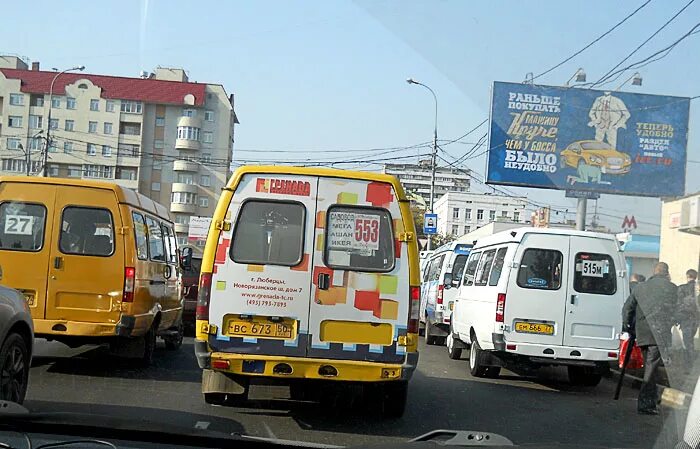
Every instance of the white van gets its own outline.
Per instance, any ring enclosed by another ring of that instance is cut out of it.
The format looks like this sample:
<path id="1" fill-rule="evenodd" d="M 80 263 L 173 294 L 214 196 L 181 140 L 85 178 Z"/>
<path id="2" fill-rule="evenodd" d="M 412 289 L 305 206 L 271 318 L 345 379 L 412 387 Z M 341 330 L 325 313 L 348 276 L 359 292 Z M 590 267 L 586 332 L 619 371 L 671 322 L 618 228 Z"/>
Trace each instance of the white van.
<path id="1" fill-rule="evenodd" d="M 457 288 L 461 283 L 462 275 L 472 244 L 452 242 L 437 249 L 431 254 L 422 273 L 420 319 L 423 327 L 426 343 L 430 345 L 444 344 L 450 328 L 450 316 L 457 293 Z"/>
<path id="2" fill-rule="evenodd" d="M 595 386 L 600 380 L 601 374 L 618 355 L 621 310 L 628 288 L 624 260 L 614 235 L 581 231 L 552 229 L 518 228 L 489 236 L 477 241 L 472 249 L 454 307 L 451 332 L 446 341 L 450 358 L 460 358 L 462 348 L 470 347 L 469 362 L 472 375 L 480 377 L 495 377 L 507 363 L 536 367 L 544 365 L 567 365 L 572 384 Z"/>

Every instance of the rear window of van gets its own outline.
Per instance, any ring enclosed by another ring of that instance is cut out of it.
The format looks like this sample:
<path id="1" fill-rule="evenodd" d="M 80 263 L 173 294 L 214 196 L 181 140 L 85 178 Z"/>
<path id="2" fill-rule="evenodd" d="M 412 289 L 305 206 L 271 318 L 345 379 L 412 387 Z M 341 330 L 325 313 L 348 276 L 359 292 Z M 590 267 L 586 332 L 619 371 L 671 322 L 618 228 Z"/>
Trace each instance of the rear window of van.
<path id="1" fill-rule="evenodd" d="M 27 251 L 39 251 L 43 246 L 44 233 L 46 217 L 46 209 L 43 205 L 29 203 L 9 201 L 0 204 L 0 249 L 6 250 Z"/>
<path id="2" fill-rule="evenodd" d="M 578 253 L 575 260 L 574 283 L 574 288 L 577 292 L 584 293 L 608 295 L 613 295 L 616 291 L 616 272 L 613 259 L 608 254 L 586 253 Z"/>
<path id="3" fill-rule="evenodd" d="M 546 290 L 557 290 L 561 287 L 562 265 L 563 257 L 562 253 L 556 250 L 546 249 L 526 249 L 523 254 L 518 272 L 517 281 L 517 285 L 523 288 L 539 289 Z"/>
<path id="4" fill-rule="evenodd" d="M 324 247 L 324 262 L 329 268 L 374 272 L 388 272 L 393 270 L 395 263 L 393 225 L 389 211 L 381 208 L 353 206 L 331 206 L 328 210 L 326 216 L 326 239 Z"/>

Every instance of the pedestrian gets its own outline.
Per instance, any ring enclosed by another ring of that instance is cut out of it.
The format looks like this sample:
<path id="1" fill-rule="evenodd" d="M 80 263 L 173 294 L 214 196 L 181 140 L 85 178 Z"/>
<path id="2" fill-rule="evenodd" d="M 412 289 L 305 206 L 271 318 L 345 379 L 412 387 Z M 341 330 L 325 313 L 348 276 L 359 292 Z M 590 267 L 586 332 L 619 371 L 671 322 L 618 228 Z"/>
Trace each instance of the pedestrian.
<path id="1" fill-rule="evenodd" d="M 629 285 L 630 295 L 626 301 L 623 307 L 623 312 L 627 307 L 627 303 L 632 300 L 631 294 L 636 286 L 641 283 L 646 281 L 646 277 L 638 273 L 634 273 L 630 275 L 630 280 Z M 627 332 L 632 339 L 636 335 L 635 332 L 636 321 L 633 316 L 630 321 L 626 322 L 623 315 L 623 332 Z"/>
<path id="2" fill-rule="evenodd" d="M 630 292 L 631 294 L 633 290 L 638 284 L 646 281 L 646 277 L 644 275 L 637 273 L 633 273 L 632 275 L 631 273 L 629 285 Z"/>
<path id="3" fill-rule="evenodd" d="M 686 271 L 687 283 L 683 284 L 678 287 L 678 310 L 677 321 L 680 327 L 683 337 L 683 341 L 685 348 L 684 355 L 685 369 L 690 370 L 693 365 L 695 357 L 695 349 L 694 340 L 698 327 L 698 321 L 700 317 L 700 313 L 698 307 L 696 288 L 697 270 L 690 269 Z"/>
<path id="4" fill-rule="evenodd" d="M 637 405 L 639 414 L 655 415 L 659 413 L 657 406 L 658 400 L 657 377 L 658 369 L 662 362 L 662 356 L 667 355 L 670 347 L 671 335 L 671 327 L 674 323 L 673 312 L 676 308 L 677 298 L 677 286 L 670 281 L 668 264 L 661 262 L 655 264 L 654 275 L 644 282 L 637 284 L 623 308 L 623 329 L 631 329 L 634 322 L 634 331 L 637 343 L 643 352 L 644 360 L 644 373 L 642 385 L 639 392 Z"/>

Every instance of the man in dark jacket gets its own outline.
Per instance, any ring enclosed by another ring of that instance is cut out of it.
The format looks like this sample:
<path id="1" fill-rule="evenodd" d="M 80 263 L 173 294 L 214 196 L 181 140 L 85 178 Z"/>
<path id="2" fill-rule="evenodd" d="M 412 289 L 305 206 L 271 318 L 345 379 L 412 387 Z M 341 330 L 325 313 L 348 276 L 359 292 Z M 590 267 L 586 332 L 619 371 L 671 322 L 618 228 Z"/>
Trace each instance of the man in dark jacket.
<path id="1" fill-rule="evenodd" d="M 695 356 L 694 338 L 698 328 L 698 321 L 700 313 L 698 310 L 698 306 L 696 294 L 696 287 L 697 271 L 693 269 L 689 269 L 686 273 L 688 283 L 678 286 L 678 299 L 677 320 L 680 326 L 682 332 L 685 349 L 685 357 L 686 369 L 692 368 Z"/>
<path id="2" fill-rule="evenodd" d="M 653 276 L 646 281 L 637 285 L 626 302 L 623 309 L 623 330 L 631 330 L 633 322 L 636 340 L 644 355 L 644 374 L 643 381 L 638 398 L 638 413 L 643 414 L 658 414 L 657 371 L 662 362 L 662 356 L 668 353 L 671 341 L 671 328 L 674 323 L 673 312 L 676 308 L 677 296 L 677 286 L 670 282 L 669 270 L 667 263 L 659 262 L 655 267 Z"/>

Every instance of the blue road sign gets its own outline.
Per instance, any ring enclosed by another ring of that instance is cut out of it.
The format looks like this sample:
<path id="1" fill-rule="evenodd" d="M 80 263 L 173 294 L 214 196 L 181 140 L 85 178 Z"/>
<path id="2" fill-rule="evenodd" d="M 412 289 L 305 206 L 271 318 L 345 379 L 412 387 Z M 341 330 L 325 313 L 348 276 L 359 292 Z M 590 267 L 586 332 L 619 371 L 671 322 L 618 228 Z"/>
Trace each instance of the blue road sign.
<path id="1" fill-rule="evenodd" d="M 426 213 L 424 216 L 424 224 L 423 233 L 426 235 L 430 235 L 437 234 L 437 221 L 438 217 L 437 214 L 430 213 Z"/>

